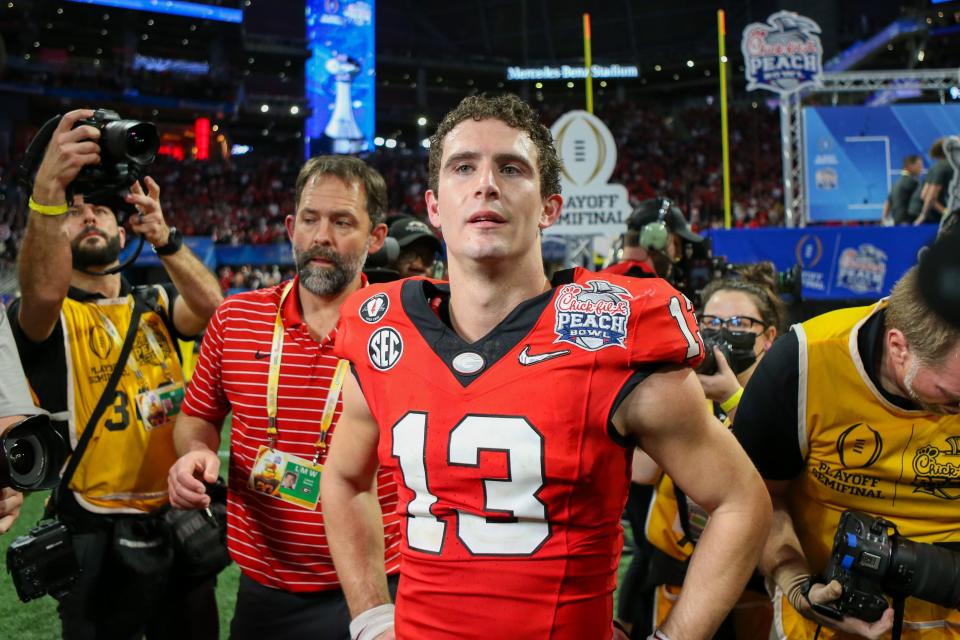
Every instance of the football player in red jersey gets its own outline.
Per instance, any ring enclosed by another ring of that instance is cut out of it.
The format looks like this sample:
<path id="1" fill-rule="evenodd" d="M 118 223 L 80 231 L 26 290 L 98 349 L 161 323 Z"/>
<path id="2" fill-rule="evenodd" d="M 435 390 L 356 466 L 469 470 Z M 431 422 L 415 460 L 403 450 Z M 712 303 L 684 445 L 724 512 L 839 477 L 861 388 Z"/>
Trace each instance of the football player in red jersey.
<path id="1" fill-rule="evenodd" d="M 354 375 L 345 382 L 339 436 L 325 466 L 321 490 L 332 555 L 354 618 L 351 635 L 359 639 L 548 638 L 555 640 L 608 640 L 614 637 L 612 598 L 621 544 L 620 518 L 627 492 L 631 446 L 639 445 L 673 476 L 686 493 L 713 513 L 691 562 L 681 599 L 658 634 L 673 639 L 709 638 L 734 603 L 754 567 L 770 520 L 770 500 L 756 471 L 729 432 L 710 413 L 692 366 L 701 361 L 703 348 L 689 302 L 662 279 L 640 280 L 576 269 L 560 273 L 553 284 L 543 276 L 539 234 L 561 216 L 560 167 L 551 136 L 527 104 L 513 96 L 493 97 L 468 97 L 444 119 L 431 141 L 429 220 L 443 231 L 449 259 L 449 283 L 417 278 L 372 287 L 348 299 L 341 317 L 338 353 L 351 361 Z M 405 522 L 400 586 L 394 611 L 382 569 L 383 542 L 374 475 L 379 464 L 393 470 L 400 487 L 399 511 Z"/>

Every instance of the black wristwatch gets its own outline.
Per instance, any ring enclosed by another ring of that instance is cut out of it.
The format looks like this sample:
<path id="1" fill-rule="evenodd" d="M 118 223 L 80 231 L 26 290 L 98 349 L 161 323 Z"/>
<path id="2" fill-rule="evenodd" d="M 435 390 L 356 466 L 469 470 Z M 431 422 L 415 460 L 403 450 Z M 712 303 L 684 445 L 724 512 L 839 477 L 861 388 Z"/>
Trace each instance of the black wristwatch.
<path id="1" fill-rule="evenodd" d="M 160 256 L 169 256 L 179 251 L 183 244 L 183 238 L 179 231 L 174 227 L 170 227 L 167 243 L 161 246 L 153 246 L 155 253 Z"/>

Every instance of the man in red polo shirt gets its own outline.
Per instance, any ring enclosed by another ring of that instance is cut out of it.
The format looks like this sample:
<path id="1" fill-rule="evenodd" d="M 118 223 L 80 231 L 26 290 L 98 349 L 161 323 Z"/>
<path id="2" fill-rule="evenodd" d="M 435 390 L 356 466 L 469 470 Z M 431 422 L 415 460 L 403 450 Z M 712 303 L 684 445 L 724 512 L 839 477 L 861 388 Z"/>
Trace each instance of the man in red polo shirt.
<path id="1" fill-rule="evenodd" d="M 387 230 L 384 220 L 387 197 L 383 177 L 360 160 L 342 155 L 310 159 L 301 171 L 296 184 L 297 212 L 285 220 L 299 276 L 273 287 L 230 297 L 217 311 L 207 330 L 196 369 L 173 435 L 180 458 L 169 473 L 171 503 L 177 508 L 204 508 L 210 503 L 203 482 L 215 482 L 219 471 L 220 428 L 227 413 L 233 411 L 229 476 L 228 547 L 242 572 L 231 632 L 231 638 L 298 637 L 335 640 L 348 639 L 349 614 L 327 546 L 324 522 L 319 505 L 319 477 L 340 411 L 339 388 L 345 370 L 333 353 L 341 302 L 364 284 L 361 272 L 366 256 L 382 246 Z M 394 582 L 399 568 L 399 537 L 396 484 L 384 473 L 379 475 L 378 495 L 385 517 L 384 566 Z"/>

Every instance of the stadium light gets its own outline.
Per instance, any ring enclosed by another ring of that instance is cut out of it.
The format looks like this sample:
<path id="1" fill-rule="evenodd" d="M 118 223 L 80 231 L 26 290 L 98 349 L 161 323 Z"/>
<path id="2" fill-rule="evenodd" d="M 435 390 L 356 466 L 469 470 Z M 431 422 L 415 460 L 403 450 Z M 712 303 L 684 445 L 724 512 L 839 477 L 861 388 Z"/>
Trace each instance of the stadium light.
<path id="1" fill-rule="evenodd" d="M 424 116 L 419 116 L 417 120 L 417 124 L 420 126 L 425 126 L 427 123 L 427 118 Z"/>
<path id="2" fill-rule="evenodd" d="M 917 61 L 919 62 L 923 62 L 925 58 L 925 51 L 922 49 L 920 49 L 917 54 Z"/>
<path id="3" fill-rule="evenodd" d="M 686 65 L 688 68 L 692 68 L 695 66 L 695 62 L 691 59 L 686 61 Z"/>
<path id="4" fill-rule="evenodd" d="M 267 113 L 269 110 L 269 105 L 267 104 L 262 104 L 260 108 L 261 113 Z"/>
<path id="5" fill-rule="evenodd" d="M 385 141 L 383 137 L 377 136 L 374 138 L 374 142 L 375 146 L 379 147 L 384 145 Z"/>
<path id="6" fill-rule="evenodd" d="M 566 85 L 567 87 L 572 89 L 574 87 L 574 83 L 572 81 L 568 81 Z"/>
<path id="7" fill-rule="evenodd" d="M 660 72 L 662 69 L 661 65 L 658 64 L 654 66 L 655 71 Z"/>
<path id="8" fill-rule="evenodd" d="M 543 87 L 543 83 L 541 82 L 536 82 L 535 84 L 535 88 L 538 89 L 542 89 Z"/>
<path id="9" fill-rule="evenodd" d="M 607 86 L 607 82 L 605 81 L 601 81 L 600 84 L 601 87 L 605 88 Z"/>
<path id="10" fill-rule="evenodd" d="M 421 142 L 421 146 L 426 149 L 430 149 L 430 139 L 428 138 L 424 138 Z"/>
<path id="11" fill-rule="evenodd" d="M 290 114 L 293 115 L 298 115 L 300 111 L 299 106 L 295 105 L 290 106 Z"/>
<path id="12" fill-rule="evenodd" d="M 392 138 L 385 140 L 384 144 L 387 148 L 392 149 L 396 147 L 397 145 L 397 140 L 393 138 Z"/>

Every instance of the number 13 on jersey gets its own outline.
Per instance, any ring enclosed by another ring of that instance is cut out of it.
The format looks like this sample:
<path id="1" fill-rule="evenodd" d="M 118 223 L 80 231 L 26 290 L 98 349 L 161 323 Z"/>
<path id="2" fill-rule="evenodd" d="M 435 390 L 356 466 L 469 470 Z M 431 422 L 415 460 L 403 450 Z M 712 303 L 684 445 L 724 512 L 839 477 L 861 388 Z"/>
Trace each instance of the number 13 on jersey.
<path id="1" fill-rule="evenodd" d="M 415 495 L 407 506 L 407 543 L 412 549 L 437 555 L 442 552 L 447 526 L 455 523 L 434 516 L 432 509 L 439 499 L 431 491 L 431 475 L 455 472 L 456 467 L 479 467 L 481 450 L 499 452 L 506 456 L 508 469 L 507 479 L 484 479 L 477 489 L 484 497 L 483 511 L 498 513 L 500 517 L 486 517 L 458 510 L 455 520 L 457 538 L 469 552 L 475 555 L 527 556 L 536 552 L 551 535 L 546 506 L 537 496 L 544 484 L 544 444 L 542 435 L 523 417 L 467 415 L 450 432 L 445 468 L 426 468 L 426 439 L 429 419 L 426 413 L 408 412 L 392 428 L 392 456 L 398 460 L 403 483 Z"/>

